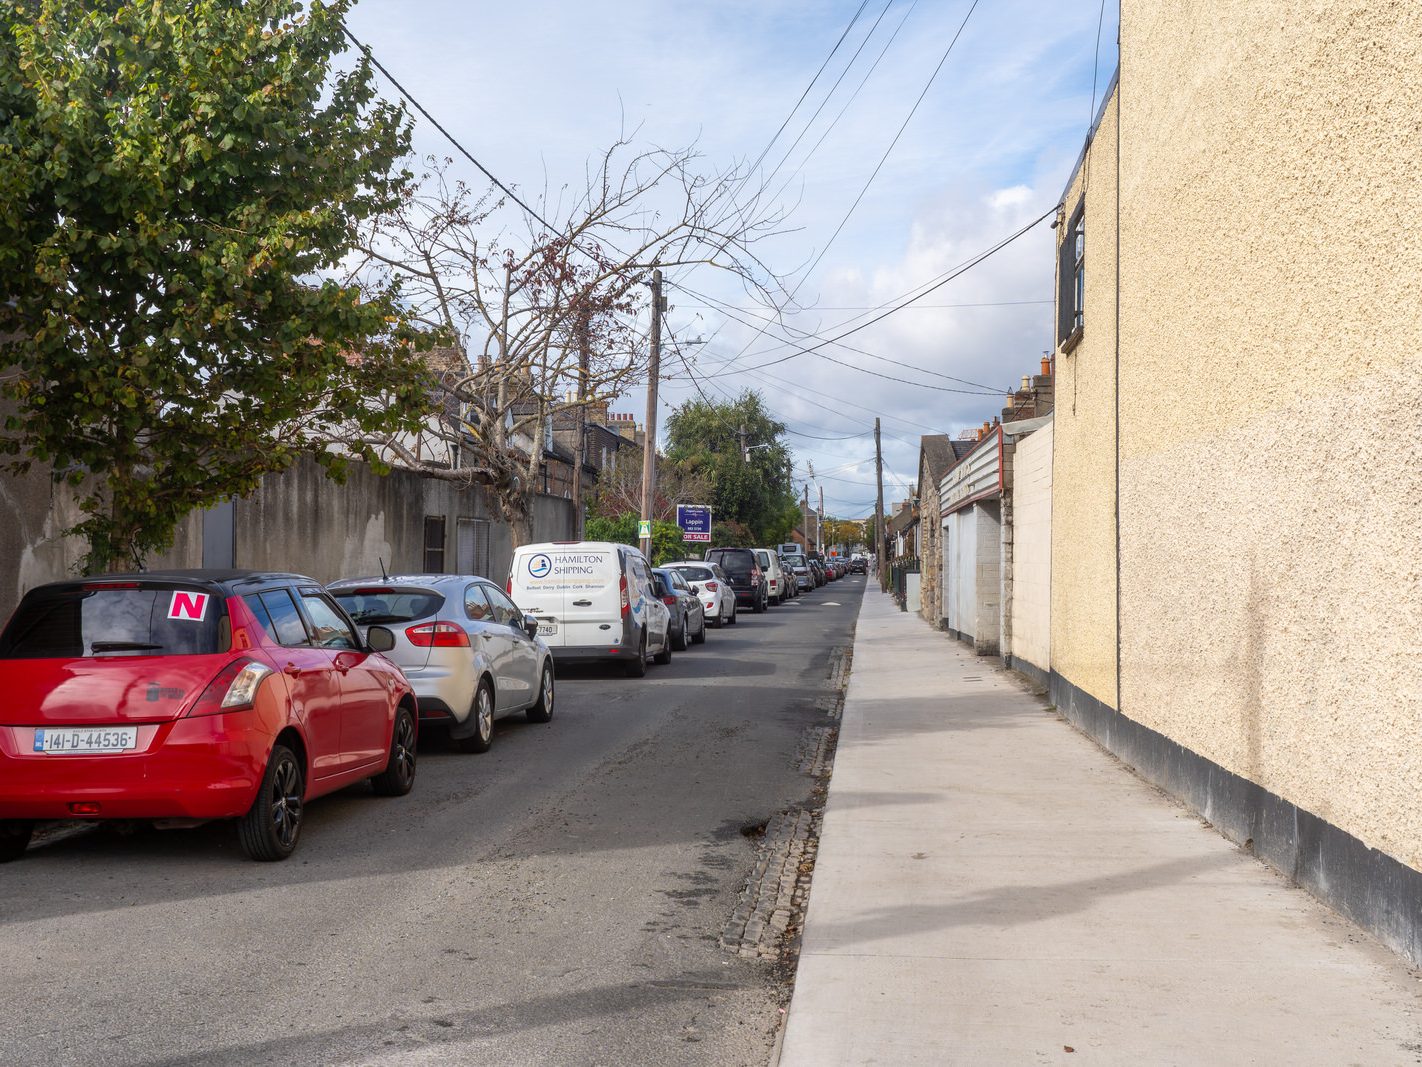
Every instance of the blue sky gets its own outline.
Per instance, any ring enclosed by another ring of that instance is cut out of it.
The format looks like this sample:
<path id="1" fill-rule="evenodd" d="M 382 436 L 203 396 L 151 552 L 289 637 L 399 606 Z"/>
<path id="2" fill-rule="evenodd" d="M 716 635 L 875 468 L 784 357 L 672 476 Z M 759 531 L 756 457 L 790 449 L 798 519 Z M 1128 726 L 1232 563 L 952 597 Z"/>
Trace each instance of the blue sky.
<path id="1" fill-rule="evenodd" d="M 841 110 L 897 26 L 903 25 L 881 62 L 785 194 L 790 231 L 758 247 L 771 268 L 801 284 L 793 328 L 826 333 L 978 253 L 1054 205 L 1069 175 L 1092 116 L 1093 66 L 1100 98 L 1116 66 L 1117 9 L 1107 0 L 1096 57 L 1101 0 L 980 0 L 928 94 L 849 222 L 808 277 L 799 272 L 817 256 L 868 178 L 968 11 L 970 0 L 868 0 L 858 22 L 763 164 L 767 172 L 794 140 L 860 43 L 868 41 L 780 174 L 789 174 Z M 577 2 L 550 0 L 478 5 L 447 0 L 362 0 L 349 19 L 351 27 L 417 98 L 492 170 L 526 197 L 581 180 L 587 160 L 609 144 L 625 123 L 645 147 L 697 145 L 707 171 L 753 161 L 776 131 L 859 7 L 858 0 L 732 0 Z M 760 388 L 774 412 L 794 430 L 825 437 L 862 433 L 884 418 L 887 500 L 899 499 L 916 474 L 918 434 L 935 430 L 954 433 L 998 412 L 1003 397 L 934 391 L 923 384 L 955 384 L 835 348 L 824 349 L 843 361 L 910 379 L 912 386 L 870 376 L 803 354 L 752 375 L 722 368 L 750 342 L 746 366 L 788 354 L 776 329 L 759 338 L 685 290 L 669 292 L 676 336 L 715 338 L 692 352 L 706 391 Z M 1051 232 L 1045 225 L 921 302 L 846 341 L 881 356 L 1002 389 L 1032 371 L 1050 342 Z M 873 502 L 871 437 L 829 442 L 792 435 L 801 478 L 813 463 L 832 513 L 861 517 Z M 700 270 L 682 278 L 684 286 L 764 315 L 730 278 Z M 671 406 L 698 394 L 684 371 L 662 383 L 663 421 Z M 438 132 L 421 121 L 416 128 L 417 152 L 450 154 Z M 639 390 L 615 406 L 642 417 L 645 399 Z"/>

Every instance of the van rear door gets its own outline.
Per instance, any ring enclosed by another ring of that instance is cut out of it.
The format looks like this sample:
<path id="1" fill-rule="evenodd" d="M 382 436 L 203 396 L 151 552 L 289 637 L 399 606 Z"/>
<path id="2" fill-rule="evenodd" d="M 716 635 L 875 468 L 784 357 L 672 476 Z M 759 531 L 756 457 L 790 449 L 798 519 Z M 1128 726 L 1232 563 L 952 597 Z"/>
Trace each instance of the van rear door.
<path id="1" fill-rule="evenodd" d="M 563 622 L 567 598 L 567 576 L 559 573 L 553 559 L 558 553 L 558 547 L 547 543 L 520 547 L 515 552 L 507 588 L 511 598 L 522 612 L 533 615 L 539 619 L 539 634 L 550 648 L 563 647 L 568 643 Z"/>
<path id="2" fill-rule="evenodd" d="M 613 646 L 622 644 L 622 567 L 617 548 L 605 547 L 570 546 L 567 550 L 554 555 L 554 569 L 559 573 L 565 593 L 563 612 L 564 641 L 560 642 L 564 647 Z"/>

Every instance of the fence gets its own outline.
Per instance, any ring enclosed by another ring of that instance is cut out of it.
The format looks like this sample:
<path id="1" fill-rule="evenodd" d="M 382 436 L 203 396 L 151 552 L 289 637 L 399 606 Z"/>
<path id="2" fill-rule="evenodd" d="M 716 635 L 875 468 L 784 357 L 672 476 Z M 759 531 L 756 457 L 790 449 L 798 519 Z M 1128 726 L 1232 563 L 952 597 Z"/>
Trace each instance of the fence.
<path id="1" fill-rule="evenodd" d="M 901 557 L 890 561 L 888 588 L 901 610 L 906 610 L 909 590 L 909 576 L 921 574 L 920 558 L 914 557 Z"/>

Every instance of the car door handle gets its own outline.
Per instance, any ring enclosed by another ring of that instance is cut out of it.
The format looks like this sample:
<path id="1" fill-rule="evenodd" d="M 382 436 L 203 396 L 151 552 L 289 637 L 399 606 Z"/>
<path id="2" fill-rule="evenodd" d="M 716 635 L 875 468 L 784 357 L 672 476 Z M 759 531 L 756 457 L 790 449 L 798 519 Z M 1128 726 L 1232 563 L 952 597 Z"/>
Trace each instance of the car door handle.
<path id="1" fill-rule="evenodd" d="M 573 606 L 583 607 L 592 606 L 592 601 L 584 599 L 585 600 L 578 600 L 573 602 Z"/>
<path id="2" fill-rule="evenodd" d="M 292 678 L 298 678 L 303 674 L 303 670 L 294 663 L 287 663 L 283 669 L 283 673 Z"/>

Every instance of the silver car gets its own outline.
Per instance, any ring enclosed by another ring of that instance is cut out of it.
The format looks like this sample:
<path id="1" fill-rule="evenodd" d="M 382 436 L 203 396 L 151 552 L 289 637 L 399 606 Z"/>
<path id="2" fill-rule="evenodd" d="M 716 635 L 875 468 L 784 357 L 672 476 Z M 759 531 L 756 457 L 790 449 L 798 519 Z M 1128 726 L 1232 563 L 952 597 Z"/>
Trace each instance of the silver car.
<path id="1" fill-rule="evenodd" d="M 415 691 L 421 725 L 445 728 L 463 751 L 484 752 L 491 746 L 495 719 L 523 711 L 531 722 L 550 722 L 555 699 L 554 661 L 537 633 L 537 620 L 520 612 L 499 586 L 482 577 L 453 575 L 403 575 L 341 580 L 327 587 L 364 634 L 370 625 L 381 625 L 395 634 L 395 647 L 383 654 L 400 666 Z"/>

